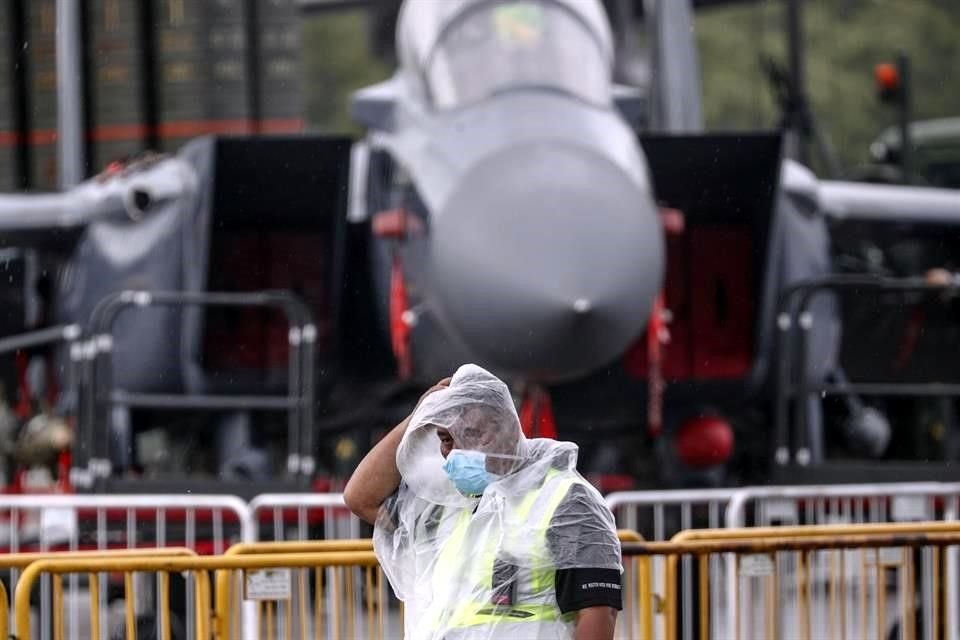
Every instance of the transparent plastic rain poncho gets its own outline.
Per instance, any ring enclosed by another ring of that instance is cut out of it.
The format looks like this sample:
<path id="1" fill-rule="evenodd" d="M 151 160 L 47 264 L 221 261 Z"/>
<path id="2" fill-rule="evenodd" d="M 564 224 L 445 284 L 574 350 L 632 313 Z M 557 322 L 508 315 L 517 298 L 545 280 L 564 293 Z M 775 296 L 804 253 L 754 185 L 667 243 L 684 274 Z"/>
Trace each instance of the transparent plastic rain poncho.
<path id="1" fill-rule="evenodd" d="M 553 574 L 557 569 L 594 568 L 622 570 L 620 548 L 613 518 L 599 493 L 576 472 L 577 445 L 546 439 L 525 439 L 507 385 L 478 366 L 466 365 L 457 370 L 448 387 L 427 395 L 415 410 L 397 452 L 397 465 L 403 479 L 397 493 L 384 504 L 375 527 L 374 540 L 377 556 L 398 598 L 405 602 L 405 638 L 412 640 L 573 638 L 574 614 L 558 616 Z M 456 449 L 485 453 L 487 470 L 494 474 L 479 498 L 459 493 L 445 471 L 437 427 L 449 429 Z"/>

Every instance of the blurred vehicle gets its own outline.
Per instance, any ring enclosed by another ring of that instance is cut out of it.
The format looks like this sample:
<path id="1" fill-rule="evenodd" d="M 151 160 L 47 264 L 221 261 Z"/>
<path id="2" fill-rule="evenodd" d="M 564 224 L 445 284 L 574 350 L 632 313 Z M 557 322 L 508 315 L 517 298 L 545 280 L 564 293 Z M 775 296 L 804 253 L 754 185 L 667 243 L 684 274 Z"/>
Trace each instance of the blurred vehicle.
<path id="1" fill-rule="evenodd" d="M 960 189 L 960 118 L 944 118 L 935 120 L 917 121 L 910 124 L 910 135 L 913 151 L 911 162 L 915 183 L 935 187 Z M 859 168 L 856 173 L 857 179 L 870 182 L 899 183 L 903 181 L 900 160 L 901 136 L 899 127 L 890 127 L 881 133 L 871 145 L 870 150 L 872 164 Z"/>

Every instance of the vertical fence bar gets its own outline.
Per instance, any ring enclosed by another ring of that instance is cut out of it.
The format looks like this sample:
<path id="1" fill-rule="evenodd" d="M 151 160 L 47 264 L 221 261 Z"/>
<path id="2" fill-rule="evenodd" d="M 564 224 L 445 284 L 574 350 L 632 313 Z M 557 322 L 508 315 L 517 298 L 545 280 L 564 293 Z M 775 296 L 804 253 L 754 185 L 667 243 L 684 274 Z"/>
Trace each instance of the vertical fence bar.
<path id="1" fill-rule="evenodd" d="M 876 620 L 876 634 L 877 640 L 884 640 L 884 634 L 886 623 L 885 619 L 887 602 L 885 584 L 885 570 L 878 553 L 875 566 L 876 594 L 875 618 Z"/>
<path id="2" fill-rule="evenodd" d="M 866 638 L 868 631 L 867 619 L 868 603 L 868 575 L 867 550 L 861 548 L 860 553 L 860 590 L 859 594 L 860 598 L 860 621 L 861 625 L 859 637 Z"/>
<path id="3" fill-rule="evenodd" d="M 687 555 L 682 559 L 683 565 L 683 622 L 684 626 L 683 635 L 684 640 L 692 640 L 693 636 L 693 616 L 694 606 L 693 599 L 692 568 L 693 558 Z M 692 528 L 692 522 L 690 506 L 688 503 L 681 505 L 681 529 L 686 530 Z"/>
<path id="4" fill-rule="evenodd" d="M 348 566 L 343 568 L 345 576 L 345 593 L 347 597 L 346 605 L 347 615 L 346 625 L 348 637 L 352 638 L 356 637 L 355 620 L 356 616 L 355 605 L 354 576 L 354 569 Z"/>
<path id="5" fill-rule="evenodd" d="M 100 602 L 99 575 L 91 572 L 88 576 L 90 607 L 90 626 L 91 638 L 95 640 L 101 637 L 100 610 Z"/>
<path id="6" fill-rule="evenodd" d="M 941 578 L 940 561 L 941 550 L 938 546 L 931 549 L 932 556 L 931 561 L 931 575 L 932 609 L 931 622 L 929 626 L 925 627 L 926 635 L 927 640 L 939 640 L 940 636 L 941 614 L 941 593 L 940 582 Z"/>
<path id="7" fill-rule="evenodd" d="M 797 587 L 798 597 L 798 612 L 800 628 L 800 633 L 802 640 L 810 640 L 810 621 L 808 583 L 808 559 L 807 552 L 801 551 L 798 554 Z"/>
<path id="8" fill-rule="evenodd" d="M 53 633 L 54 640 L 64 640 L 64 614 L 65 610 L 63 604 L 63 583 L 62 576 L 57 575 L 53 577 Z"/>
<path id="9" fill-rule="evenodd" d="M 914 614 L 916 603 L 915 593 L 916 583 L 916 570 L 913 549 L 904 549 L 907 560 L 904 572 L 906 574 L 902 582 L 903 586 L 902 590 L 904 607 L 903 608 L 903 621 L 901 627 L 905 632 L 905 636 L 906 640 L 916 640 L 916 618 Z M 924 603 L 923 598 L 920 602 Z"/>
<path id="10" fill-rule="evenodd" d="M 641 638 L 652 640 L 654 636 L 653 613 L 652 581 L 650 573 L 651 567 L 651 560 L 649 556 L 642 556 L 638 558 L 639 586 L 639 598 L 641 622 Z"/>
<path id="11" fill-rule="evenodd" d="M 169 578 L 169 573 L 161 571 L 158 575 L 158 591 L 160 607 L 157 616 L 160 621 L 161 627 L 161 638 L 164 640 L 171 640 L 172 631 L 171 630 L 172 622 L 171 617 L 172 613 L 170 605 Z"/>
<path id="12" fill-rule="evenodd" d="M 699 640 L 709 640 L 710 620 L 710 611 L 711 605 L 709 595 L 709 562 L 710 558 L 707 554 L 699 555 L 698 561 L 699 565 L 699 583 L 700 587 L 699 592 L 700 617 L 699 622 Z"/>
<path id="13" fill-rule="evenodd" d="M 320 567 L 315 570 L 315 592 L 314 596 L 315 600 L 315 621 L 314 625 L 315 629 L 315 640 L 320 640 L 326 635 L 324 631 L 323 585 L 322 583 L 323 571 Z"/>
<path id="14" fill-rule="evenodd" d="M 332 599 L 330 611 L 332 618 L 333 629 L 332 630 L 332 635 L 335 640 L 339 640 L 340 636 L 340 606 L 336 596 L 339 592 L 339 568 L 335 567 L 331 569 L 331 583 L 329 591 Z"/>
<path id="15" fill-rule="evenodd" d="M 372 567 L 367 566 L 364 570 L 365 571 L 366 619 L 367 624 L 366 633 L 366 637 L 370 638 L 374 638 L 374 625 L 373 586 Z"/>
<path id="16" fill-rule="evenodd" d="M 134 589 L 134 576 L 132 572 L 125 572 L 123 576 L 124 580 L 124 594 L 125 616 L 127 638 L 136 639 L 136 634 L 135 590 Z"/>

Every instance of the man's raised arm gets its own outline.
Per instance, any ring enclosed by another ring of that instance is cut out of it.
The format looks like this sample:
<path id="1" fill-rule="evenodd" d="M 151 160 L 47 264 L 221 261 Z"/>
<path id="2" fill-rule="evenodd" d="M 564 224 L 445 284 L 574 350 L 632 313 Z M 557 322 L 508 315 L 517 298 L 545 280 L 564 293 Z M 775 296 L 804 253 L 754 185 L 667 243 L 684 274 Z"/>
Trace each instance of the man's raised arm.
<path id="1" fill-rule="evenodd" d="M 371 524 L 375 523 L 380 507 L 386 499 L 396 491 L 401 479 L 396 463 L 396 453 L 410 420 L 408 416 L 375 445 L 361 461 L 350 478 L 344 490 L 344 499 L 347 506 L 352 512 L 365 521 Z M 446 378 L 424 392 L 418 404 L 429 394 L 449 385 L 450 379 Z"/>

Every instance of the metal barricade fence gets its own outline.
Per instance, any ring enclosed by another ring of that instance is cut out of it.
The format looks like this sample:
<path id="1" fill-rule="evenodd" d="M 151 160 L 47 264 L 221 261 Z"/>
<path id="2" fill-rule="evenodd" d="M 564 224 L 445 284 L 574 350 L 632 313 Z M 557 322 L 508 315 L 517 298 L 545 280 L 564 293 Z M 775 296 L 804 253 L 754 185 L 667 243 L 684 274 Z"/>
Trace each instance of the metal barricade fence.
<path id="1" fill-rule="evenodd" d="M 750 487 L 738 489 L 621 492 L 609 494 L 606 499 L 617 520 L 618 526 L 637 530 L 648 540 L 657 541 L 666 540 L 678 531 L 705 526 L 710 528 L 754 526 L 947 520 L 956 520 L 960 503 L 960 483 L 915 483 L 778 487 Z M 712 593 L 711 609 L 715 617 L 723 615 L 729 604 L 726 600 L 733 597 L 735 576 L 727 565 L 714 558 L 717 571 L 726 571 L 728 584 L 726 594 Z M 947 548 L 946 570 L 948 594 L 960 594 L 960 554 L 956 548 Z M 683 584 L 682 602 L 688 606 L 694 596 L 691 577 L 694 562 L 689 557 L 682 560 Z M 960 640 L 960 598 L 950 595 L 947 612 L 949 627 L 958 631 L 950 637 Z M 684 605 L 683 640 L 691 640 L 692 608 Z M 662 580 L 662 558 L 654 558 L 654 580 Z M 824 567 L 815 567 L 815 571 L 824 571 Z M 663 587 L 658 581 L 652 588 Z"/>
<path id="2" fill-rule="evenodd" d="M 729 502 L 725 518 L 726 527 L 851 523 L 870 523 L 932 521 L 957 521 L 960 508 L 960 483 L 940 483 L 932 482 L 849 485 L 754 487 L 738 490 Z M 951 640 L 960 640 L 960 548 L 948 547 L 945 551 L 945 569 L 947 597 L 947 626 Z M 821 575 L 827 568 L 817 565 L 812 570 Z M 928 602 L 933 595 L 927 590 L 921 596 Z M 931 561 L 928 556 L 924 561 L 927 571 Z M 818 589 L 823 587 L 823 581 L 818 581 Z"/>
<path id="3" fill-rule="evenodd" d="M 956 519 L 960 494 L 960 483 L 918 483 L 760 487 L 749 487 L 734 491 L 728 504 L 724 519 L 726 527 L 844 523 L 951 520 Z"/>
<path id="4" fill-rule="evenodd" d="M 291 585 L 288 599 L 257 602 L 257 630 L 262 633 L 262 629 L 279 629 L 285 638 L 297 637 L 302 639 L 324 635 L 333 638 L 342 637 L 341 630 L 349 637 L 365 637 L 374 640 L 403 637 L 402 604 L 394 599 L 381 569 L 377 566 L 363 566 L 362 571 L 342 566 L 317 567 L 312 570 L 299 568 L 284 580 Z M 370 539 L 271 542 L 236 545 L 227 551 L 227 556 L 337 552 L 373 552 L 373 543 Z M 240 620 L 236 615 L 238 594 L 244 593 L 239 574 L 222 571 L 216 574 L 215 618 L 218 622 L 218 638 L 239 638 Z"/>
<path id="5" fill-rule="evenodd" d="M 945 548 L 960 543 L 960 523 L 903 523 L 871 525 L 848 525 L 684 532 L 669 542 L 623 543 L 624 559 L 636 568 L 640 593 L 641 631 L 635 637 L 648 640 L 659 637 L 673 640 L 687 629 L 678 594 L 684 579 L 678 570 L 681 559 L 693 559 L 695 590 L 693 638 L 734 640 L 753 638 L 809 640 L 815 638 L 939 639 L 948 631 L 945 618 L 946 593 L 943 568 Z M 723 620 L 714 617 L 710 602 L 715 591 L 729 589 L 727 579 L 713 570 L 712 558 L 732 558 L 735 578 L 734 605 Z M 652 587 L 656 580 L 653 558 L 663 558 L 662 591 Z M 831 568 L 825 576 L 817 577 L 810 568 L 823 561 Z M 818 599 L 812 589 L 820 579 L 826 582 L 825 598 Z M 934 596 L 926 602 L 918 595 L 927 590 Z M 916 560 L 929 555 L 929 569 Z M 792 571 L 782 570 L 787 563 L 792 565 Z"/>
<path id="6" fill-rule="evenodd" d="M 184 547 L 201 554 L 221 554 L 236 542 L 253 541 L 253 528 L 248 505 L 236 496 L 144 495 L 0 495 L 0 551 L 12 554 L 27 552 L 45 553 L 58 551 L 69 552 L 117 550 L 162 547 Z M 70 576 L 66 593 L 69 639 L 76 640 L 82 601 L 90 585 L 82 584 L 77 576 Z M 38 607 L 40 637 L 49 638 L 52 594 L 49 579 L 41 582 Z M 142 610 L 158 610 L 160 606 L 157 585 L 147 580 L 138 589 L 142 602 Z M 0 565 L 9 588 L 14 589 L 20 577 L 20 567 Z M 105 593 L 112 590 L 106 576 L 101 576 L 96 587 Z M 189 622 L 196 615 L 191 605 L 179 614 Z M 104 600 L 99 616 L 106 619 L 108 612 L 108 602 Z"/>
<path id="7" fill-rule="evenodd" d="M 322 569 L 340 567 L 342 580 L 357 580 L 369 586 L 377 569 L 377 561 L 372 551 L 328 551 L 319 553 L 242 554 L 185 558 L 139 557 L 108 559 L 61 558 L 34 562 L 26 568 L 16 589 L 14 601 L 19 640 L 31 638 L 30 600 L 37 583 L 43 576 L 52 580 L 55 599 L 63 596 L 63 575 L 84 575 L 91 584 L 98 584 L 98 576 L 104 573 L 121 574 L 124 579 L 124 601 L 135 603 L 137 599 L 132 575 L 143 572 L 153 574 L 161 588 L 159 596 L 164 605 L 159 611 L 161 637 L 167 640 L 216 639 L 225 640 L 225 619 L 236 619 L 232 614 L 243 600 L 257 599 L 266 601 L 289 600 L 294 589 L 288 571 L 302 569 L 316 571 L 314 600 L 317 610 L 307 610 L 308 623 L 301 629 L 304 638 L 328 638 L 333 640 L 386 637 L 378 622 L 383 619 L 381 603 L 372 590 L 368 591 L 359 616 L 350 609 L 350 599 L 339 599 L 339 582 L 324 583 Z M 192 623 L 180 628 L 175 626 L 171 611 L 177 600 L 170 590 L 170 580 L 179 573 L 187 574 L 195 586 L 183 596 L 198 613 Z M 291 636 L 291 627 L 277 624 L 266 607 L 266 614 L 250 625 L 231 631 L 231 638 L 255 638 L 259 640 Z M 229 598 L 231 609 L 221 616 L 215 612 L 211 572 L 231 572 L 226 581 L 229 586 L 238 582 L 244 588 L 232 590 Z M 344 624 L 334 628 L 335 635 L 326 634 L 331 626 L 322 621 L 324 589 L 333 595 L 335 610 L 327 610 L 327 617 L 343 618 Z M 137 639 L 136 620 L 137 610 L 128 606 L 123 638 Z M 60 638 L 64 624 L 63 601 L 57 600 L 61 606 L 54 608 L 50 623 Z M 95 589 L 91 591 L 91 612 L 102 608 L 102 591 Z M 96 638 L 103 637 L 104 629 L 99 620 L 91 619 L 90 636 Z"/>
<path id="8" fill-rule="evenodd" d="M 338 577 L 337 569 L 327 569 L 324 579 L 330 584 L 337 584 L 346 592 L 339 597 L 353 601 L 352 609 L 360 612 L 360 603 L 364 601 L 371 588 L 375 589 L 382 607 L 378 615 L 386 616 L 380 624 L 387 638 L 402 638 L 403 620 L 403 604 L 395 599 L 391 588 L 379 571 L 373 578 L 372 587 L 365 575 L 362 580 L 348 580 L 346 576 Z M 329 539 L 313 541 L 291 540 L 281 542 L 263 542 L 236 545 L 227 550 L 227 555 L 259 553 L 296 553 L 327 551 L 350 551 L 373 550 L 373 541 L 366 539 Z M 632 637 L 629 630 L 637 628 L 639 612 L 635 605 L 637 593 L 632 588 L 636 576 L 630 572 L 630 567 L 625 566 L 624 583 L 624 606 L 618 622 L 618 637 Z M 260 504 L 270 504 L 272 509 L 281 509 L 289 505 L 294 496 L 264 496 L 265 500 Z M 217 607 L 218 615 L 228 609 L 222 599 L 227 592 L 221 589 L 226 578 L 222 575 L 217 575 Z M 634 542 L 642 540 L 641 535 L 629 530 L 619 530 L 618 535 L 621 541 Z M 295 577 L 298 593 L 302 593 L 310 578 L 301 572 Z M 339 626 L 335 617 L 328 616 L 329 632 L 335 634 Z M 294 612 L 302 605 L 291 602 L 279 605 L 279 609 L 289 608 Z M 331 600 L 334 596 L 329 593 L 324 600 L 330 612 L 335 610 Z M 316 503 L 323 504 L 337 500 L 318 496 Z M 361 621 L 353 621 L 353 628 L 360 628 Z M 233 621 L 227 623 L 229 629 L 237 629 Z M 257 508 L 251 508 L 254 514 L 258 513 Z"/>
<path id="9" fill-rule="evenodd" d="M 280 494 L 260 494 L 249 503 L 251 518 L 256 524 L 254 534 L 257 541 L 304 541 L 314 539 L 354 539 L 362 537 L 363 524 L 345 505 L 342 493 L 284 493 Z"/>
<path id="10" fill-rule="evenodd" d="M 103 590 L 99 588 L 100 576 L 106 573 L 122 575 L 124 608 L 123 623 L 114 631 L 131 640 L 144 631 L 156 631 L 156 637 L 171 640 L 216 639 L 324 638 L 334 640 L 361 638 L 376 640 L 402 637 L 402 610 L 392 612 L 384 576 L 378 565 L 370 540 L 332 541 L 237 544 L 221 556 L 174 557 L 173 549 L 125 552 L 91 558 L 76 554 L 62 554 L 52 557 L 32 558 L 16 588 L 14 603 L 17 632 L 12 638 L 32 638 L 31 599 L 40 580 L 52 581 L 53 603 L 49 624 L 55 638 L 64 638 L 66 629 L 63 576 L 81 575 L 91 586 L 88 638 L 103 638 L 108 630 L 98 613 L 103 607 Z M 149 630 L 143 630 L 139 623 L 141 611 L 134 574 L 151 573 L 159 587 L 160 608 Z M 197 612 L 190 624 L 178 625 L 172 614 L 178 602 L 170 587 L 174 575 L 186 573 L 194 587 L 181 594 L 179 605 L 189 604 Z M 245 602 L 257 601 L 257 613 L 251 625 L 238 614 Z M 625 602 L 625 616 L 640 618 L 635 593 L 632 601 Z M 628 542 L 640 540 L 635 532 L 621 531 L 620 538 Z M 354 596 L 359 587 L 361 598 Z"/>
<path id="11" fill-rule="evenodd" d="M 731 499 L 736 493 L 737 489 L 705 489 L 701 490 L 677 490 L 617 492 L 606 495 L 606 503 L 613 513 L 619 527 L 638 532 L 646 541 L 665 541 L 678 532 L 694 528 L 718 528 L 723 526 L 724 514 Z M 693 600 L 691 573 L 693 569 L 690 558 L 684 560 L 682 569 L 686 579 L 683 584 L 683 599 L 686 604 Z M 618 623 L 618 637 L 637 638 L 639 631 L 636 618 L 627 617 L 628 622 Z M 655 584 L 649 586 L 653 589 L 662 588 L 663 558 L 653 558 Z M 723 601 L 718 596 L 713 603 L 715 615 L 722 615 Z M 625 575 L 625 585 L 632 589 L 637 588 L 632 576 Z M 683 640 L 689 640 L 693 637 L 685 630 Z M 692 628 L 689 620 L 684 629 Z M 689 607 L 684 607 L 685 612 L 691 611 Z M 625 601 L 628 594 L 625 590 Z"/>
<path id="12" fill-rule="evenodd" d="M 655 541 L 667 540 L 677 532 L 699 526 L 717 528 L 722 526 L 725 508 L 738 489 L 704 489 L 695 490 L 632 491 L 610 493 L 605 498 L 607 505 L 613 513 L 619 527 L 639 532 L 646 540 Z"/>
<path id="13" fill-rule="evenodd" d="M 38 553 L 0 554 L 0 568 L 23 570 L 31 564 L 41 560 L 54 560 L 62 558 L 80 558 L 102 560 L 114 558 L 142 556 L 145 552 L 140 550 L 119 550 L 115 551 L 89 551 Z M 9 625 L 9 611 L 10 601 L 7 589 L 0 580 L 0 638 L 8 638 L 16 634 L 16 629 L 11 629 Z M 150 555 L 167 557 L 180 556 L 196 556 L 195 552 L 186 548 L 169 547 L 161 549 L 153 549 L 149 551 Z M 75 625 L 68 633 L 67 637 L 76 637 L 79 633 Z M 63 596 L 62 591 L 58 599 L 62 603 Z M 99 611 L 91 611 L 91 615 L 99 614 Z M 65 637 L 61 631 L 60 638 Z"/>

